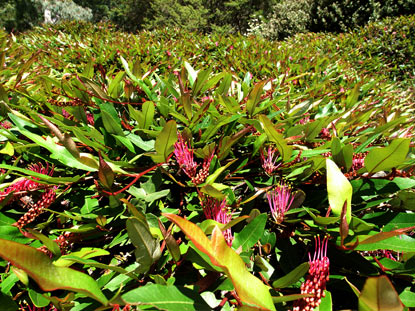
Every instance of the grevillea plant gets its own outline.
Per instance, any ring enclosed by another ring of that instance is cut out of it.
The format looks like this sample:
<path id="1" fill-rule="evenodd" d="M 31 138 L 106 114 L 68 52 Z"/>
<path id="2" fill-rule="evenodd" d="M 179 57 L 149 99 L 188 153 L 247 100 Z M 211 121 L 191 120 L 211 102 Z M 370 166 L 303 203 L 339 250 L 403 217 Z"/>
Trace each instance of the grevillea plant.
<path id="1" fill-rule="evenodd" d="M 414 97 L 408 78 L 413 62 L 390 50 L 385 42 L 413 50 L 415 21 L 413 15 L 340 35 L 304 34 L 280 43 L 253 37 L 191 34 L 183 31 L 167 29 L 133 35 L 117 31 L 108 25 L 70 23 L 38 28 L 24 34 L 8 35 L 0 31 L 0 301 L 2 310 L 75 310 L 170 310 L 174 311 L 209 310 L 408 310 L 415 307 L 414 171 L 413 108 Z"/>

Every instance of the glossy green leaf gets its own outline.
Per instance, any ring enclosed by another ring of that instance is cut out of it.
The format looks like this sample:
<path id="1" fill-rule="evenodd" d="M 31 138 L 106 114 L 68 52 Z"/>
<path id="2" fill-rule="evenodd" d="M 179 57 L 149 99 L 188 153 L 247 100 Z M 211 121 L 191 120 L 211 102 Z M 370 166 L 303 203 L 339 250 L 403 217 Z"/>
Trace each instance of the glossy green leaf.
<path id="1" fill-rule="evenodd" d="M 397 252 L 415 252 L 415 239 L 406 235 L 402 235 L 400 236 L 395 236 L 384 239 L 372 243 L 368 243 L 367 242 L 371 240 L 366 240 L 367 243 L 360 244 L 356 247 L 356 250 L 363 251 L 369 251 L 386 249 L 387 250 L 391 250 Z M 367 238 L 371 238 L 374 236 L 370 236 Z"/>
<path id="2" fill-rule="evenodd" d="M 153 102 L 151 101 L 146 101 L 142 106 L 141 116 L 140 116 L 139 120 L 139 124 L 142 129 L 148 129 L 153 122 L 155 111 L 155 107 Z"/>
<path id="3" fill-rule="evenodd" d="M 147 284 L 146 286 L 142 286 L 132 290 L 122 295 L 122 299 L 127 303 L 131 305 L 153 306 L 158 310 L 181 311 L 207 311 L 211 310 L 202 297 L 196 292 L 184 287 L 180 287 L 171 285 L 167 286 L 158 284 Z"/>
<path id="4" fill-rule="evenodd" d="M 399 138 L 392 141 L 390 145 L 386 147 L 380 147 L 372 149 L 365 158 L 364 163 L 365 167 L 370 174 L 375 173 L 379 171 L 387 171 L 398 166 L 403 164 L 409 151 L 410 139 Z"/>
<path id="5" fill-rule="evenodd" d="M 411 226 L 413 227 L 402 228 L 386 232 L 381 232 L 371 236 L 365 239 L 362 239 L 360 242 L 361 245 L 366 244 L 371 244 L 379 242 L 392 237 L 399 236 L 407 232 L 411 231 L 415 229 L 415 226 Z"/>
<path id="6" fill-rule="evenodd" d="M 41 294 L 37 292 L 30 288 L 28 293 L 31 300 L 36 307 L 40 308 L 48 306 L 50 304 L 50 300 L 46 298 Z"/>
<path id="7" fill-rule="evenodd" d="M 403 306 L 395 289 L 390 281 L 387 276 L 383 275 L 378 277 L 370 277 L 367 279 L 359 297 L 359 311 L 403 311 Z"/>
<path id="8" fill-rule="evenodd" d="M 111 134 L 117 135 L 124 136 L 124 133 L 120 124 L 120 123 L 115 120 L 107 111 L 103 110 L 102 109 L 101 114 L 104 126 L 107 132 Z"/>
<path id="9" fill-rule="evenodd" d="M 127 220 L 127 229 L 128 235 L 136 249 L 135 251 L 136 261 L 139 265 L 135 272 L 139 273 L 143 273 L 147 272 L 153 263 L 158 260 L 161 255 L 160 247 L 158 240 L 153 237 L 147 222 L 144 220 L 132 217 Z"/>
<path id="10" fill-rule="evenodd" d="M 295 283 L 301 279 L 308 271 L 310 266 L 308 262 L 304 262 L 291 271 L 289 273 L 273 282 L 273 284 L 272 284 L 274 288 L 284 288 L 289 286 Z"/>
<path id="11" fill-rule="evenodd" d="M 263 128 L 265 131 L 270 141 L 274 142 L 282 158 L 283 162 L 287 162 L 290 159 L 293 149 L 292 147 L 288 145 L 282 134 L 280 133 L 275 129 L 273 124 L 268 117 L 264 115 L 260 115 L 259 118 Z"/>
<path id="12" fill-rule="evenodd" d="M 337 166 L 332 160 L 326 158 L 327 182 L 327 187 L 328 197 L 329 203 L 334 215 L 340 216 L 342 212 L 343 206 L 346 202 L 347 205 L 346 210 L 346 219 L 349 224 L 351 220 L 351 205 L 353 189 L 350 183 Z"/>
<path id="13" fill-rule="evenodd" d="M 275 310 L 268 288 L 258 279 L 249 272 L 240 256 L 232 249 L 227 245 L 224 237 L 220 229 L 216 227 L 213 231 L 211 240 L 209 240 L 200 228 L 196 225 L 176 215 L 170 214 L 162 214 L 177 225 L 196 246 L 199 250 L 208 255 L 213 264 L 223 269 L 226 275 L 230 278 L 241 301 L 253 305 L 263 308 L 265 310 Z"/>
<path id="14" fill-rule="evenodd" d="M 332 311 L 333 309 L 332 297 L 330 292 L 326 290 L 325 289 L 324 294 L 325 294 L 323 298 L 321 298 L 321 302 L 319 306 L 319 311 Z"/>
<path id="15" fill-rule="evenodd" d="M 61 256 L 61 251 L 57 243 L 51 239 L 37 231 L 33 229 L 27 228 L 26 230 L 32 235 L 43 243 L 47 248 L 54 256 L 59 257 Z"/>
<path id="16" fill-rule="evenodd" d="M 175 142 L 177 141 L 177 126 L 175 120 L 170 120 L 172 121 L 167 122 L 160 134 L 156 137 L 155 146 L 156 155 L 152 155 L 153 160 L 158 163 L 166 162 L 168 157 L 173 151 Z"/>
<path id="17" fill-rule="evenodd" d="M 118 98 L 120 93 L 120 90 L 119 92 L 121 82 L 125 75 L 125 72 L 121 71 L 119 72 L 118 72 L 114 79 L 113 79 L 109 85 L 108 89 L 108 93 L 110 97 L 114 98 Z"/>
<path id="18" fill-rule="evenodd" d="M 103 294 L 94 280 L 89 276 L 81 272 L 68 268 L 55 266 L 46 254 L 29 246 L 6 240 L 0 239 L 0 256 L 4 259 L 9 261 L 17 267 L 23 270 L 45 291 L 51 291 L 59 289 L 64 289 L 81 293 L 94 299 L 105 305 L 109 302 Z"/>
<path id="19" fill-rule="evenodd" d="M 255 109 L 260 102 L 261 100 L 261 96 L 263 91 L 264 85 L 269 81 L 265 80 L 256 84 L 250 92 L 248 96 L 248 99 L 246 103 L 246 111 L 251 118 L 254 114 Z"/>
<path id="20" fill-rule="evenodd" d="M 2 145 L 0 150 L 0 154 L 5 154 L 11 156 L 15 155 L 14 154 L 14 150 L 15 151 L 12 144 L 8 141 L 3 145 Z"/>
<path id="21" fill-rule="evenodd" d="M 243 251 L 247 251 L 249 249 L 258 242 L 258 240 L 262 237 L 267 219 L 268 219 L 267 214 L 260 214 L 253 219 L 241 232 L 235 234 L 235 237 L 232 245 L 236 250 L 241 246 Z"/>
<path id="22" fill-rule="evenodd" d="M 211 72 L 211 69 L 205 69 L 207 70 L 202 70 L 198 72 L 196 81 L 195 82 L 192 89 L 192 94 L 194 97 L 199 95 L 199 94 L 203 87 L 204 89 L 204 85 L 209 77 Z"/>

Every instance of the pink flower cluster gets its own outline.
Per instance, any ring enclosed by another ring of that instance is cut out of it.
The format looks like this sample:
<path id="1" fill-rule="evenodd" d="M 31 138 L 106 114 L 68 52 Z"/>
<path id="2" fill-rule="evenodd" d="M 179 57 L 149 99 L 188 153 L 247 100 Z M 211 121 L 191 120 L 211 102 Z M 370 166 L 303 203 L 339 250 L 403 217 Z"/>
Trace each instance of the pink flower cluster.
<path id="1" fill-rule="evenodd" d="M 309 262 L 310 266 L 306 280 L 301 286 L 301 294 L 307 294 L 312 295 L 312 297 L 308 297 L 297 300 L 294 304 L 293 311 L 312 311 L 319 306 L 321 302 L 321 298 L 325 296 L 326 283 L 329 279 L 329 259 L 327 256 L 328 239 L 325 237 L 322 242 L 319 235 L 315 240 L 315 252 L 312 260 L 309 252 Z"/>
<path id="2" fill-rule="evenodd" d="M 261 158 L 262 166 L 266 173 L 270 176 L 272 175 L 281 164 L 282 163 L 280 163 L 276 165 L 276 162 L 278 157 L 275 155 L 277 151 L 278 150 L 274 148 L 270 146 L 269 146 L 267 151 L 267 155 L 265 157 L 264 152 L 261 148 Z"/>
<path id="3" fill-rule="evenodd" d="M 0 192 L 0 202 L 7 199 L 7 203 L 10 203 L 17 199 L 27 198 L 27 192 L 44 188 L 45 189 L 38 201 L 32 205 L 31 198 L 27 199 L 29 210 L 14 224 L 18 227 L 21 228 L 30 223 L 55 201 L 56 195 L 55 191 L 56 187 L 48 187 L 36 181 L 39 178 L 33 177 L 30 178 L 24 178 L 19 180 Z M 28 169 L 34 172 L 51 176 L 53 174 L 54 168 L 49 169 L 49 164 L 45 168 L 41 163 L 29 165 Z"/>
<path id="4" fill-rule="evenodd" d="M 226 224 L 230 222 L 232 218 L 232 214 L 228 210 L 226 207 L 226 198 L 221 201 L 211 197 L 207 196 L 203 196 L 201 201 L 203 209 L 206 219 L 211 219 L 223 224 Z M 228 245 L 232 246 L 233 236 L 230 228 L 223 231 L 223 234 Z"/>
<path id="5" fill-rule="evenodd" d="M 267 193 L 267 197 L 271 212 L 272 215 L 276 223 L 282 223 L 284 219 L 284 216 L 291 206 L 294 199 L 294 195 L 292 194 L 291 187 L 282 183 L 278 184 L 274 190 Z"/>
<path id="6" fill-rule="evenodd" d="M 39 308 L 33 305 L 31 306 L 27 304 L 24 308 L 21 304 L 19 311 L 58 311 L 54 306 L 50 306 Z"/>
<path id="7" fill-rule="evenodd" d="M 192 181 L 193 185 L 198 185 L 204 182 L 207 177 L 208 177 L 209 173 L 210 164 L 214 156 L 214 152 L 208 157 L 204 159 L 201 170 L 197 171 L 198 165 L 194 160 L 194 155 L 193 150 L 188 147 L 187 142 L 186 143 L 181 135 L 182 134 L 178 134 L 178 140 L 174 146 L 174 154 L 178 163 L 180 167 L 183 171 Z"/>

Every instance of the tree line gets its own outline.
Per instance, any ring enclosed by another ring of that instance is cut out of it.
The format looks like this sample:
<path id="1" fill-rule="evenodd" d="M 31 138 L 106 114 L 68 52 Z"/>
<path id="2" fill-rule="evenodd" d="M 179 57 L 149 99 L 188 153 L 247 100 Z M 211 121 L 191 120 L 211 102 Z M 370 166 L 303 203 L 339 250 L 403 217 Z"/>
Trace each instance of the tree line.
<path id="1" fill-rule="evenodd" d="M 415 0 L 358 0 L 354 1 L 346 0 L 54 0 L 3 0 L 0 6 L 0 27 L 4 27 L 8 31 L 23 31 L 44 22 L 44 9 L 50 10 L 53 21 L 68 20 L 79 20 L 95 22 L 103 21 L 112 23 L 124 31 L 135 32 L 145 29 L 149 30 L 162 27 L 177 28 L 205 33 L 212 32 L 255 34 L 272 39 L 282 39 L 299 32 L 314 31 L 342 32 L 378 19 L 390 16 L 406 15 L 415 13 Z"/>

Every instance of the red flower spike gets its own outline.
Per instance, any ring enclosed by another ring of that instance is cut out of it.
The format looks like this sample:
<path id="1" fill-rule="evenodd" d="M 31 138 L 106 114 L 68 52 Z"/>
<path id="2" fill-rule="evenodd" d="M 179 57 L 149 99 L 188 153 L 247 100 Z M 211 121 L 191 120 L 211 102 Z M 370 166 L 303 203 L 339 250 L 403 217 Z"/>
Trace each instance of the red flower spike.
<path id="1" fill-rule="evenodd" d="M 209 173 L 210 165 L 214 155 L 214 150 L 209 157 L 205 158 L 203 163 L 202 167 L 194 178 L 192 178 L 192 181 L 194 185 L 198 185 L 204 182 L 209 175 Z"/>
<path id="2" fill-rule="evenodd" d="M 32 191 L 40 188 L 45 186 L 35 181 L 39 178 L 31 177 L 33 179 L 24 178 L 14 183 L 3 191 L 0 192 L 0 202 L 10 194 L 10 193 L 14 192 L 17 194 L 10 198 L 8 204 L 19 197 L 19 192 Z M 42 174 L 51 176 L 54 170 L 53 166 L 49 171 L 49 164 L 47 164 L 45 168 L 41 163 L 37 164 L 33 164 L 28 167 L 29 170 Z"/>
<path id="3" fill-rule="evenodd" d="M 206 219 L 211 219 L 223 224 L 227 224 L 231 221 L 232 217 L 231 213 L 229 213 L 226 207 L 226 198 L 221 201 L 211 197 L 203 196 L 201 202 Z M 232 246 L 233 236 L 230 228 L 223 231 L 223 234 L 228 245 Z"/>
<path id="4" fill-rule="evenodd" d="M 269 204 L 272 216 L 277 223 L 282 223 L 284 219 L 284 216 L 291 206 L 294 198 L 291 191 L 291 187 L 282 183 L 276 187 L 274 191 L 267 193 L 267 197 Z"/>
<path id="5" fill-rule="evenodd" d="M 267 153 L 267 156 L 265 156 L 263 151 L 262 148 L 260 152 L 261 154 L 261 158 L 262 166 L 265 171 L 269 176 L 273 175 L 274 171 L 282 164 L 275 165 L 277 160 L 277 156 L 274 156 L 277 150 L 269 145 Z"/>
<path id="6" fill-rule="evenodd" d="M 311 297 L 303 298 L 296 301 L 294 303 L 293 311 L 312 311 L 321 304 L 321 298 L 325 295 L 324 291 L 326 288 L 326 283 L 329 279 L 329 261 L 327 254 L 328 239 L 325 237 L 322 242 L 319 235 L 317 239 L 315 236 L 315 251 L 312 260 L 309 252 L 309 261 L 310 267 L 305 282 L 301 286 L 301 294 L 305 294 L 314 295 Z"/>
<path id="7" fill-rule="evenodd" d="M 21 305 L 20 306 L 19 311 L 58 311 L 54 306 L 50 306 L 41 308 L 39 308 L 33 305 L 31 306 L 26 303 L 26 305 L 25 307 Z"/>
<path id="8" fill-rule="evenodd" d="M 40 214 L 44 212 L 44 209 L 48 208 L 55 200 L 56 199 L 55 186 L 54 188 L 50 188 L 46 190 L 38 201 L 17 221 L 14 225 L 19 228 L 22 228 L 36 219 Z"/>
<path id="9" fill-rule="evenodd" d="M 186 143 L 183 138 L 179 133 L 178 136 L 178 140 L 174 145 L 174 153 L 176 157 L 176 159 L 181 168 L 185 173 L 188 177 L 193 178 L 196 176 L 196 172 L 197 166 L 196 162 L 194 162 L 193 157 L 193 150 L 189 149 L 187 145 L 187 141 Z"/>

